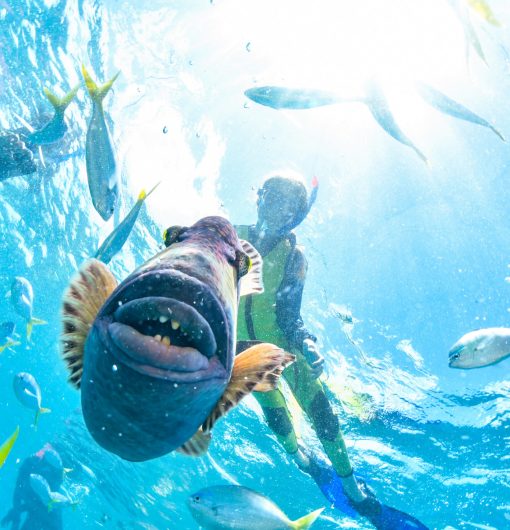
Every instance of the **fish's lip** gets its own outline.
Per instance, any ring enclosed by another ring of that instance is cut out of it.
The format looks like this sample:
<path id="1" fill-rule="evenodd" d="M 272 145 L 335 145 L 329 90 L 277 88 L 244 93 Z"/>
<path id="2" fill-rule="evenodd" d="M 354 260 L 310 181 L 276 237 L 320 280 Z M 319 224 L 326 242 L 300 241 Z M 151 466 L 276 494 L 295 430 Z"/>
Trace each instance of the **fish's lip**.
<path id="1" fill-rule="evenodd" d="M 106 335 L 109 352 L 122 364 L 143 375 L 159 379 L 174 381 L 181 383 L 194 383 L 216 378 L 224 379 L 227 374 L 217 355 L 209 359 L 193 348 L 170 346 L 167 352 L 168 356 L 164 359 L 158 358 L 158 351 L 136 351 L 132 349 L 127 351 L 119 334 L 133 331 L 143 338 L 139 345 L 146 341 L 159 349 L 159 341 L 153 338 L 144 336 L 133 329 L 119 323 L 109 323 L 106 329 Z"/>

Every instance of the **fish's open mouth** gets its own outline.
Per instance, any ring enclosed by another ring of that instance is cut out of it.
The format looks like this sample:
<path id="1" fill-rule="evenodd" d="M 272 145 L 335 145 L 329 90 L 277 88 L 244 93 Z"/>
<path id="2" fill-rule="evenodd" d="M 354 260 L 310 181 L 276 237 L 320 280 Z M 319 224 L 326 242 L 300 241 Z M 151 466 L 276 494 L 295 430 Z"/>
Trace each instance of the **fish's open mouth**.
<path id="1" fill-rule="evenodd" d="M 194 307 L 176 299 L 163 297 L 147 297 L 129 301 L 118 308 L 113 314 L 113 321 L 108 324 L 108 334 L 118 350 L 122 353 L 123 359 L 130 367 L 143 373 L 164 372 L 194 372 L 208 370 L 210 359 L 215 355 L 217 348 L 216 341 L 210 325 Z"/>

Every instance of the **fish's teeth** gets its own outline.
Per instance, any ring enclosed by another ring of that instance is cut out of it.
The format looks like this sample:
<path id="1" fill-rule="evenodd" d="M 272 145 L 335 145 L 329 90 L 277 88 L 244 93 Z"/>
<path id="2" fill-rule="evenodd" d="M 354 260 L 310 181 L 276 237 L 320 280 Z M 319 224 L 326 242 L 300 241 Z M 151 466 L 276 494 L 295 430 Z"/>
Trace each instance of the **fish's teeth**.
<path id="1" fill-rule="evenodd" d="M 159 322 L 162 323 L 166 323 L 169 319 L 169 317 L 167 316 L 161 315 L 159 318 Z"/>
<path id="2" fill-rule="evenodd" d="M 171 342 L 170 344 L 170 338 L 168 336 L 164 336 L 161 340 L 161 342 L 167 346 L 170 346 Z"/>
<path id="3" fill-rule="evenodd" d="M 159 340 L 157 341 L 161 341 L 162 338 L 161 335 L 158 334 L 154 336 L 154 339 Z"/>
<path id="4" fill-rule="evenodd" d="M 180 323 L 177 321 L 172 319 L 171 322 L 171 326 L 173 330 L 177 330 L 180 326 Z"/>

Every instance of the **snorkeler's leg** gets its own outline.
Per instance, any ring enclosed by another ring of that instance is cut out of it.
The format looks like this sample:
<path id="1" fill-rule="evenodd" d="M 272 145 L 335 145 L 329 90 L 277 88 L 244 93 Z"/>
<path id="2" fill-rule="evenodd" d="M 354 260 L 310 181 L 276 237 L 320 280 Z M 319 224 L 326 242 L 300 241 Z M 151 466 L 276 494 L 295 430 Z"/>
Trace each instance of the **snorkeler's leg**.
<path id="1" fill-rule="evenodd" d="M 267 392 L 253 392 L 253 394 L 261 406 L 262 410 L 268 425 L 277 437 L 280 443 L 289 454 L 295 454 L 298 450 L 297 440 L 293 425 L 291 416 L 286 404 L 285 398 L 279 387 L 277 389 Z"/>
<path id="2" fill-rule="evenodd" d="M 310 419 L 321 443 L 332 464 L 337 477 L 332 477 L 332 473 L 322 473 L 320 479 L 335 482 L 330 485 L 335 491 L 339 489 L 337 483 L 339 477 L 344 492 L 353 502 L 362 502 L 366 496 L 359 486 L 354 476 L 352 468 L 338 418 L 335 414 L 328 400 L 321 382 L 313 376 L 305 357 L 298 352 L 294 363 L 285 370 L 284 375 L 298 402 Z M 327 466 L 324 461 L 320 461 L 315 457 L 314 462 L 320 467 Z M 341 496 L 343 492 L 338 491 L 337 495 Z"/>

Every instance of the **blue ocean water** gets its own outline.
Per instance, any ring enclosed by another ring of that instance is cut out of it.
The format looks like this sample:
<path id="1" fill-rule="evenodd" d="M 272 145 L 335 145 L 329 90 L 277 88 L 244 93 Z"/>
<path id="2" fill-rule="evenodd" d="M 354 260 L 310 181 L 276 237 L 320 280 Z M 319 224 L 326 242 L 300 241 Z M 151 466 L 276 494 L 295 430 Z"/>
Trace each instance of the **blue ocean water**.
<path id="1" fill-rule="evenodd" d="M 489 2 L 502 27 L 493 26 L 473 11 L 471 18 L 483 48 L 486 64 L 473 49 L 466 59 L 464 33 L 447 0 L 380 2 L 376 0 L 303 2 L 236 1 L 0 0 L 0 127 L 16 131 L 27 122 L 38 128 L 52 111 L 43 93 L 44 86 L 61 95 L 80 81 L 81 62 L 102 82 L 121 72 L 105 104 L 121 168 L 121 209 L 105 224 L 92 207 L 83 156 L 91 101 L 83 88 L 66 113 L 69 130 L 62 141 L 37 151 L 37 173 L 0 182 L 0 322 L 14 320 L 23 344 L 0 353 L 0 442 L 20 424 L 20 436 L 0 474 L 0 518 L 9 509 L 20 462 L 49 441 L 58 449 L 69 472 L 64 486 L 81 500 L 75 508 L 64 509 L 65 528 L 197 528 L 184 503 L 188 495 L 206 485 L 235 482 L 265 493 L 293 519 L 327 504 L 316 486 L 290 459 L 265 424 L 257 403 L 249 397 L 216 426 L 209 456 L 197 460 L 174 454 L 141 464 L 128 463 L 98 447 L 83 426 L 78 392 L 71 388 L 58 349 L 60 298 L 72 275 L 134 203 L 140 190 L 163 181 L 155 194 L 150 197 L 125 248 L 110 265 L 120 279 L 159 249 L 163 229 L 172 224 L 189 224 L 206 215 L 222 214 L 238 225 L 256 221 L 256 191 L 267 174 L 285 169 L 301 173 L 308 182 L 317 175 L 320 185 L 317 203 L 296 232 L 310 262 L 301 313 L 326 358 L 325 379 L 341 420 L 351 457 L 380 499 L 438 529 L 510 529 L 510 364 L 506 362 L 479 370 L 457 372 L 448 368 L 447 350 L 461 335 L 476 328 L 507 325 L 510 319 L 508 243 L 510 236 L 508 172 L 510 149 L 489 130 L 445 115 L 419 100 L 410 83 L 417 79 L 433 84 L 495 125 L 506 136 L 510 136 L 508 96 L 510 89 L 510 6 L 502 0 Z M 429 166 L 382 130 L 362 104 L 340 104 L 309 110 L 274 110 L 249 101 L 242 93 L 252 86 L 279 85 L 355 92 L 367 76 L 380 75 L 398 122 L 429 159 Z M 4 298 L 15 275 L 29 278 L 35 293 L 34 314 L 49 324 L 35 327 L 30 345 L 23 338 L 24 323 Z M 15 399 L 11 380 L 20 371 L 32 372 L 41 386 L 43 405 L 52 409 L 33 429 L 33 415 Z M 367 520 L 350 518 L 328 507 L 313 528 L 371 528 Z M 307 443 L 318 448 L 319 442 L 297 408 L 293 408 L 297 429 Z M 351 311 L 352 323 L 338 317 Z"/>

